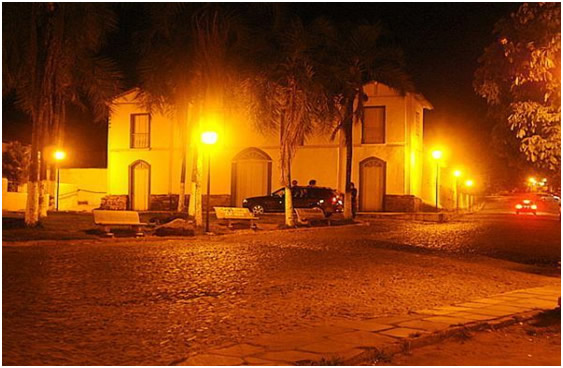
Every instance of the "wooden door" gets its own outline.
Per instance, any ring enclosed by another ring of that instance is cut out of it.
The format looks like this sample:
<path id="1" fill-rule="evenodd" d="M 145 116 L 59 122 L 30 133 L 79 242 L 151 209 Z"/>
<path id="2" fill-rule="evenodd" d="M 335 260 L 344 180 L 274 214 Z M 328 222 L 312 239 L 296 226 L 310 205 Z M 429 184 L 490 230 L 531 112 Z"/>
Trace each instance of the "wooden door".
<path id="1" fill-rule="evenodd" d="M 360 176 L 359 199 L 360 211 L 370 212 L 375 211 L 383 211 L 383 207 L 385 191 L 385 172 L 386 168 L 385 162 L 379 159 L 373 157 L 365 160 L 360 163 Z"/>
<path id="2" fill-rule="evenodd" d="M 267 195 L 269 191 L 268 181 L 269 169 L 269 162 L 264 160 L 241 160 L 236 163 L 236 172 L 235 185 L 236 189 L 235 200 L 235 205 L 238 207 L 242 206 L 242 203 L 245 198 Z"/>
<path id="3" fill-rule="evenodd" d="M 143 161 L 139 161 L 131 166 L 131 188 L 130 186 L 131 210 L 144 211 L 149 209 L 150 183 L 150 168 L 149 164 Z"/>

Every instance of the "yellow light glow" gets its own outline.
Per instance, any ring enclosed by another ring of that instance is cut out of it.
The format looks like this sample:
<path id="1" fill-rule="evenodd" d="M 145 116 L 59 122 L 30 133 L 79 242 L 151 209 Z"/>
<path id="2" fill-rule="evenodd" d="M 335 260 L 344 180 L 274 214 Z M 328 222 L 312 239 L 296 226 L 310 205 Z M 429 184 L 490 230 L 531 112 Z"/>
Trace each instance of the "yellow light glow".
<path id="1" fill-rule="evenodd" d="M 547 180 L 548 179 L 544 178 L 543 177 L 542 182 L 546 183 L 544 182 L 547 182 Z"/>
<path id="2" fill-rule="evenodd" d="M 53 154 L 54 159 L 58 161 L 64 160 L 66 157 L 66 152 L 65 152 L 61 150 L 56 150 Z"/>
<path id="3" fill-rule="evenodd" d="M 459 170 L 455 170 L 453 173 L 454 176 L 456 177 L 460 177 L 462 174 L 463 173 Z"/>
<path id="4" fill-rule="evenodd" d="M 216 143 L 218 138 L 218 134 L 216 132 L 212 131 L 207 131 L 202 133 L 201 138 L 202 143 L 209 145 L 212 145 Z"/>
<path id="5" fill-rule="evenodd" d="M 468 187 L 472 187 L 474 185 L 474 181 L 470 179 L 465 181 L 465 185 Z"/>
<path id="6" fill-rule="evenodd" d="M 442 151 L 438 150 L 434 150 L 433 152 L 432 150 L 432 157 L 437 160 L 438 160 L 442 158 Z"/>
<path id="7" fill-rule="evenodd" d="M 531 177 L 527 180 L 531 183 L 534 184 L 536 183 L 536 179 L 533 177 Z"/>

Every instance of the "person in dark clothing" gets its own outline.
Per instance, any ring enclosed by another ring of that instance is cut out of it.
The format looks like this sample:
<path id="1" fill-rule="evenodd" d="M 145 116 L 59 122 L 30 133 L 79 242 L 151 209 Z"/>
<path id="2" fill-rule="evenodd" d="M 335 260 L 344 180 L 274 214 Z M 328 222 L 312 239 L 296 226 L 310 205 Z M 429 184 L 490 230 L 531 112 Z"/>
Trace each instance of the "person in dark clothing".
<path id="1" fill-rule="evenodd" d="M 316 186 L 316 180 L 314 179 L 312 179 L 310 180 L 308 185 L 311 186 Z"/>
<path id="2" fill-rule="evenodd" d="M 298 185 L 298 181 L 296 180 L 292 180 L 291 185 L 293 187 L 299 186 Z"/>
<path id="3" fill-rule="evenodd" d="M 351 182 L 350 185 L 351 200 L 352 210 L 352 215 L 354 219 L 356 215 L 357 201 L 357 190 L 355 187 L 354 183 Z"/>

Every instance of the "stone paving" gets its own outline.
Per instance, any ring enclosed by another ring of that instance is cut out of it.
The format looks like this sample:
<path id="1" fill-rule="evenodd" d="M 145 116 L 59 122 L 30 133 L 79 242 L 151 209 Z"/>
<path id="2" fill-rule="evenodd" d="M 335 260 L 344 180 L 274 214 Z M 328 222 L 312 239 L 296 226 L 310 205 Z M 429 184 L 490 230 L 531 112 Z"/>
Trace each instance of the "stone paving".
<path id="1" fill-rule="evenodd" d="M 519 290 L 457 304 L 418 311 L 409 315 L 362 320 L 337 320 L 292 333 L 280 335 L 270 334 L 242 343 L 228 345 L 210 349 L 204 353 L 192 356 L 179 363 L 179 365 L 292 365 L 321 364 L 329 362 L 336 362 L 340 364 L 356 364 L 373 356 L 375 352 L 395 353 L 417 340 L 421 341 L 426 337 L 443 336 L 462 327 L 468 328 L 477 327 L 485 323 L 492 323 L 512 319 L 520 314 L 552 309 L 558 306 L 558 299 L 561 293 L 561 286 L 546 286 Z"/>

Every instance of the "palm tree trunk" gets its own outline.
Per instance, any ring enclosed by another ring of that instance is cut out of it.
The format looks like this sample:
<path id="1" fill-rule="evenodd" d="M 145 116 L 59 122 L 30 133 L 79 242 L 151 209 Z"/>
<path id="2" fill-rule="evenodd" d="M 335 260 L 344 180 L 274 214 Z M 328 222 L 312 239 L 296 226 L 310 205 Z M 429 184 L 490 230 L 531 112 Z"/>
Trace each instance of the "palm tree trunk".
<path id="1" fill-rule="evenodd" d="M 202 180 L 203 158 L 199 148 L 195 149 L 193 168 L 192 173 L 192 190 L 190 198 L 190 205 L 191 213 L 194 218 L 195 224 L 198 228 L 203 226 L 203 219 L 202 196 Z"/>
<path id="2" fill-rule="evenodd" d="M 352 219 L 353 217 L 352 205 L 351 182 L 352 171 L 353 153 L 353 99 L 347 101 L 346 110 L 346 114 L 344 126 L 344 130 L 346 145 L 346 162 L 345 185 L 344 217 L 346 219 Z"/>
<path id="3" fill-rule="evenodd" d="M 38 190 L 39 168 L 39 164 L 38 135 L 38 126 L 40 123 L 34 120 L 32 130 L 32 138 L 31 153 L 29 171 L 29 176 L 27 186 L 27 195 L 25 217 L 25 222 L 26 226 L 31 227 L 36 226 L 39 221 L 39 199 Z"/>
<path id="4" fill-rule="evenodd" d="M 38 188 L 39 196 L 38 202 L 39 212 L 39 218 L 43 218 L 47 217 L 49 205 L 48 181 L 47 172 L 47 164 L 44 153 L 42 153 L 39 162 L 40 166 L 40 170 L 39 174 L 40 178 L 39 183 L 39 190 Z"/>
<path id="5" fill-rule="evenodd" d="M 185 200 L 186 178 L 186 165 L 187 143 L 186 138 L 188 126 L 188 122 L 187 109 L 180 108 L 178 120 L 180 127 L 181 161 L 181 168 L 180 181 L 179 196 L 177 210 L 179 212 L 184 212 L 185 208 Z"/>

